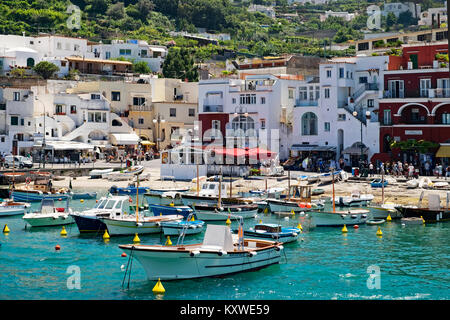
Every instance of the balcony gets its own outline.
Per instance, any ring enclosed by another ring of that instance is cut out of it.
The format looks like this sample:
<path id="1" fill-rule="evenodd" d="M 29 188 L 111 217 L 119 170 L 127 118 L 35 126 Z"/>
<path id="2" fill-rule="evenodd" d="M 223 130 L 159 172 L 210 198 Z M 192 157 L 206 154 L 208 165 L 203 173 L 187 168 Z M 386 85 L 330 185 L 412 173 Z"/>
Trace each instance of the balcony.
<path id="1" fill-rule="evenodd" d="M 440 88 L 420 89 L 420 88 L 415 90 L 411 90 L 407 92 L 403 91 L 396 92 L 386 91 L 383 92 L 383 98 L 391 98 L 395 99 L 399 98 L 450 98 L 450 88 Z"/>
<path id="2" fill-rule="evenodd" d="M 388 91 L 384 91 L 383 94 L 383 98 L 405 98 L 404 91 L 394 92 Z"/>
<path id="3" fill-rule="evenodd" d="M 366 91 L 378 91 L 379 89 L 378 83 L 364 83 L 353 95 L 354 100 L 356 100 Z"/>
<path id="4" fill-rule="evenodd" d="M 307 107 L 314 106 L 312 107 L 318 106 L 318 100 L 299 99 L 296 99 L 295 107 Z"/>
<path id="5" fill-rule="evenodd" d="M 129 112 L 130 111 L 152 111 L 152 106 L 150 105 L 128 105 Z"/>
<path id="6" fill-rule="evenodd" d="M 433 91 L 435 99 L 436 98 L 449 98 L 450 96 L 450 88 L 437 88 L 435 89 L 430 89 L 430 91 Z"/>

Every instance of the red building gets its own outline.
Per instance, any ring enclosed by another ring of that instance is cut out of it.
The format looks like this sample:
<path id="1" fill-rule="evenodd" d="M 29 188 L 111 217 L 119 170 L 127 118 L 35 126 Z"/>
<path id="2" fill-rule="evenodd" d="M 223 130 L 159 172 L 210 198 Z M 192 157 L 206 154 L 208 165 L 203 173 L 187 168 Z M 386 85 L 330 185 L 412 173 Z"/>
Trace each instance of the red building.
<path id="1" fill-rule="evenodd" d="M 419 155 L 408 152 L 391 152 L 388 141 L 407 141 L 412 139 L 443 143 L 450 142 L 450 81 L 448 63 L 443 60 L 438 62 L 439 54 L 448 54 L 448 43 L 442 44 L 429 44 L 418 46 L 404 46 L 402 57 L 391 60 L 395 63 L 389 63 L 389 70 L 384 71 L 384 87 L 383 96 L 379 101 L 380 141 L 380 152 L 387 154 L 392 158 L 410 162 L 416 160 Z M 430 150 L 431 160 L 437 150 Z"/>

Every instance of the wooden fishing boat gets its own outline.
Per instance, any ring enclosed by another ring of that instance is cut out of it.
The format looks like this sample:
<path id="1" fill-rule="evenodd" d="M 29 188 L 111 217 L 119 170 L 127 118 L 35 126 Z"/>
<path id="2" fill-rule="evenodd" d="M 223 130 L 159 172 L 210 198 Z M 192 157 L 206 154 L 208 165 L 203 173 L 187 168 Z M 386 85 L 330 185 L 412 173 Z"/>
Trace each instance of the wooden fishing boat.
<path id="1" fill-rule="evenodd" d="M 229 227 L 218 225 L 207 225 L 203 242 L 196 244 L 168 246 L 154 245 L 139 245 L 131 244 L 118 246 L 139 261 L 143 267 L 149 280 L 177 280 L 216 276 L 258 269 L 277 263 L 281 260 L 281 251 L 283 247 L 279 242 L 239 237 L 238 243 L 234 242 Z"/>
<path id="2" fill-rule="evenodd" d="M 312 186 L 306 185 L 294 184 L 296 185 L 288 185 L 288 194 L 285 199 L 267 199 L 266 201 L 271 212 L 298 212 L 314 210 L 319 210 L 323 209 L 323 204 L 319 202 L 313 202 L 311 199 L 312 194 L 311 187 Z"/>
<path id="3" fill-rule="evenodd" d="M 241 217 L 244 219 L 253 218 L 257 215 L 258 211 L 258 204 L 236 205 L 224 205 L 226 204 L 220 206 L 216 205 L 194 205 L 193 208 L 198 219 L 205 221 L 226 221 L 230 216 L 230 214 Z"/>
<path id="4" fill-rule="evenodd" d="M 366 224 L 369 225 L 377 225 L 385 223 L 386 220 L 382 219 L 370 219 L 366 221 Z"/>
<path id="5" fill-rule="evenodd" d="M 186 220 L 161 222 L 161 226 L 163 230 L 164 236 L 180 236 L 184 231 L 184 234 L 189 235 L 201 233 L 204 229 L 205 222 L 200 220 L 192 221 L 188 219 Z"/>
<path id="6" fill-rule="evenodd" d="M 382 182 L 382 179 L 375 179 L 371 181 L 371 187 L 374 188 L 378 188 L 387 187 L 388 185 L 388 181 L 386 181 L 386 180 Z"/>
<path id="7" fill-rule="evenodd" d="M 94 169 L 89 172 L 91 179 L 102 178 L 104 174 L 105 175 L 111 173 L 115 170 L 111 168 L 108 169 Z"/>
<path id="8" fill-rule="evenodd" d="M 357 225 L 366 223 L 367 220 L 371 218 L 370 211 L 366 209 L 352 209 L 350 210 L 326 211 L 311 211 L 307 213 L 311 216 L 311 224 L 316 227 L 335 227 L 347 225 Z"/>
<path id="9" fill-rule="evenodd" d="M 447 199 L 445 207 L 441 206 L 439 194 L 428 194 L 428 207 L 422 207 L 421 203 L 423 198 L 424 193 L 422 192 L 420 196 L 418 206 L 397 206 L 396 209 L 402 214 L 403 218 L 423 218 L 426 223 L 432 223 L 448 221 L 450 220 L 450 211 L 449 207 L 450 201 L 450 196 L 447 192 Z"/>
<path id="10" fill-rule="evenodd" d="M 167 215 L 180 215 L 186 218 L 191 214 L 193 213 L 193 209 L 191 207 L 187 206 L 176 206 L 172 205 L 165 206 L 167 205 L 161 205 L 149 204 L 149 209 L 153 214 L 154 216 Z"/>
<path id="11" fill-rule="evenodd" d="M 271 240 L 283 243 L 296 242 L 301 232 L 300 228 L 292 227 L 284 227 L 278 224 L 260 223 L 248 229 L 244 230 L 244 236 L 250 238 L 256 238 L 260 239 Z M 233 232 L 237 233 L 237 229 Z"/>
<path id="12" fill-rule="evenodd" d="M 61 188 L 57 189 L 51 186 L 51 180 L 46 178 L 42 179 L 35 179 L 34 184 L 26 184 L 25 186 L 15 187 L 12 191 L 11 197 L 16 201 L 31 202 L 41 202 L 44 198 L 48 199 L 59 200 L 65 200 L 70 197 L 70 193 L 69 189 L 65 188 Z"/>
<path id="13" fill-rule="evenodd" d="M 70 197 L 71 195 L 72 200 L 87 199 L 96 199 L 97 195 L 97 193 L 95 192 L 70 192 Z"/>
<path id="14" fill-rule="evenodd" d="M 0 202 L 0 217 L 24 214 L 26 211 L 30 206 L 30 204 L 22 202 L 14 202 L 16 201 L 9 199 L 7 199 Z"/>
<path id="15" fill-rule="evenodd" d="M 333 179 L 334 178 L 335 180 L 339 177 L 340 177 L 341 170 L 338 170 L 338 171 L 323 173 L 318 176 L 320 184 L 324 184 L 331 183 Z M 333 176 L 334 174 L 334 177 Z"/>
<path id="16" fill-rule="evenodd" d="M 339 197 L 335 200 L 335 204 L 341 207 L 354 207 L 367 206 L 374 198 L 375 197 L 371 194 L 362 194 L 358 191 L 353 191 L 349 197 Z"/>
<path id="17" fill-rule="evenodd" d="M 129 215 L 122 215 L 111 217 L 101 217 L 99 218 L 102 222 L 106 224 L 108 232 L 110 236 L 123 235 L 146 234 L 159 233 L 162 231 L 161 227 L 161 223 L 167 221 L 173 221 L 182 220 L 184 216 L 178 215 L 152 216 L 149 217 L 132 215 L 128 214 Z"/>

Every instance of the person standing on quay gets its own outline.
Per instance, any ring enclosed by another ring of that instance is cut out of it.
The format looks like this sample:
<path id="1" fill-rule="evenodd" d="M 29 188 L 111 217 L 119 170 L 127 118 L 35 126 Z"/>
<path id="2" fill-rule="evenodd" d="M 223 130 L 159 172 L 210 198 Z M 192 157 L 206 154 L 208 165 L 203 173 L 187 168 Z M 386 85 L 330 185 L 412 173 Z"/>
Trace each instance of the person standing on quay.
<path id="1" fill-rule="evenodd" d="M 374 175 L 374 167 L 372 162 L 370 162 L 369 167 L 369 174 L 372 178 Z"/>

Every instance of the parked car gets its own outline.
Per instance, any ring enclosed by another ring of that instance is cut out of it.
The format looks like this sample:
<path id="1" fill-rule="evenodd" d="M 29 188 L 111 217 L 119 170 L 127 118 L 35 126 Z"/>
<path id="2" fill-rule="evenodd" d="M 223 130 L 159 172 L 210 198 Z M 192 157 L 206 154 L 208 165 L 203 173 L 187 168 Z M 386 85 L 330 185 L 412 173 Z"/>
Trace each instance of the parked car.
<path id="1" fill-rule="evenodd" d="M 8 155 L 10 156 L 6 156 L 5 159 L 4 166 L 7 168 L 11 167 L 20 168 L 25 168 L 23 167 L 32 168 L 33 166 L 33 162 L 29 159 L 27 157 L 21 156 L 16 156 Z"/>

